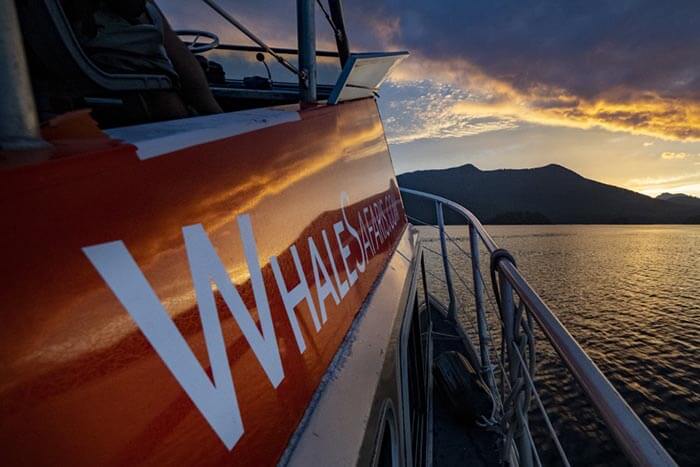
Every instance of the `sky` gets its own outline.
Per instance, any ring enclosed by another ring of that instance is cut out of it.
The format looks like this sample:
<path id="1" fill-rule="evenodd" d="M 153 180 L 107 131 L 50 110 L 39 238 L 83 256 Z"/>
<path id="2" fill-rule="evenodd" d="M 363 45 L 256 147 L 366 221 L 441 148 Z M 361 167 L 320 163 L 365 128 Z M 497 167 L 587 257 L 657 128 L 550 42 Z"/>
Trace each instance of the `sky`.
<path id="1" fill-rule="evenodd" d="M 537 167 L 551 163 L 562 164 L 586 177 L 654 196 L 665 191 L 700 196 L 700 0 L 612 0 L 608 1 L 486 0 L 345 0 L 344 6 L 347 31 L 352 51 L 408 50 L 412 55 L 396 69 L 380 91 L 379 104 L 397 173 L 472 163 L 482 169 Z M 272 46 L 296 47 L 295 1 L 289 0 L 219 0 L 221 5 Z M 232 29 L 202 3 L 192 0 L 162 0 L 158 1 L 176 28 L 200 28 L 216 32 L 224 42 L 247 44 L 251 42 Z M 335 49 L 331 29 L 317 7 L 318 49 Z M 335 64 L 323 63 L 321 81 L 329 82 L 336 70 Z"/>

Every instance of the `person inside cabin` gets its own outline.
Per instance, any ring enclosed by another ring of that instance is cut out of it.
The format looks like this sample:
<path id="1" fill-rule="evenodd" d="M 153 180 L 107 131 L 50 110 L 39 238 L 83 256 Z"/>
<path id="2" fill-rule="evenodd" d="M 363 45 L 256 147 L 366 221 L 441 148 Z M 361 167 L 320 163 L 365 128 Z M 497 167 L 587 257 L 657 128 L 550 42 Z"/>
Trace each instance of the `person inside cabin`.
<path id="1" fill-rule="evenodd" d="M 93 62 L 106 72 L 119 73 L 162 74 L 169 76 L 174 84 L 174 89 L 143 93 L 142 97 L 150 119 L 156 121 L 220 113 L 222 109 L 213 97 L 203 70 L 195 56 L 179 38 L 154 2 L 150 0 L 64 0 L 64 9 L 73 26 L 74 31 L 82 47 Z"/>

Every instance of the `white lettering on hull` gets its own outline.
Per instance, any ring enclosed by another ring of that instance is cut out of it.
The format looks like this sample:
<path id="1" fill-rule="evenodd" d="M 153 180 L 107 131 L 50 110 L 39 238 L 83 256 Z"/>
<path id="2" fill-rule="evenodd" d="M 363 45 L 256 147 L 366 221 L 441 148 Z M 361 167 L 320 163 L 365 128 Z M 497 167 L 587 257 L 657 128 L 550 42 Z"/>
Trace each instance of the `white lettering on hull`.
<path id="1" fill-rule="evenodd" d="M 274 276 L 280 292 L 300 354 L 305 351 L 306 345 L 302 335 L 300 327 L 294 311 L 297 306 L 305 300 L 309 309 L 316 332 L 320 330 L 321 326 L 316 309 L 299 257 L 296 247 L 292 244 L 290 251 L 297 274 L 300 280 L 299 284 L 290 291 L 287 287 L 276 256 L 271 257 L 270 260 Z"/>
<path id="2" fill-rule="evenodd" d="M 212 288 L 214 283 L 273 387 L 277 388 L 285 376 L 273 323 L 250 218 L 244 213 L 237 220 L 261 328 L 256 325 L 201 224 L 183 227 L 183 235 L 205 342 L 213 376 L 212 382 L 122 241 L 111 242 L 83 248 L 85 254 L 142 331 L 144 335 L 205 419 L 228 449 L 232 450 L 245 432 Z M 290 290 L 286 283 L 276 256 L 270 258 L 271 266 L 299 352 L 304 353 L 306 346 L 295 312 L 296 307 L 306 300 L 316 333 L 327 321 L 326 301 L 330 295 L 337 306 L 358 280 L 358 273 L 364 273 L 370 258 L 375 255 L 399 223 L 398 200 L 390 193 L 384 200 L 358 211 L 359 231 L 350 223 L 346 212 L 347 192 L 339 196 L 343 220 L 332 225 L 346 278 L 341 279 L 326 231 L 322 229 L 321 236 L 333 275 L 333 281 L 313 237 L 307 238 L 321 321 L 295 245 L 289 249 L 300 282 Z M 349 246 L 343 244 L 341 236 L 346 229 L 361 251 L 361 259 L 355 258 L 354 269 L 348 264 L 351 254 Z"/>

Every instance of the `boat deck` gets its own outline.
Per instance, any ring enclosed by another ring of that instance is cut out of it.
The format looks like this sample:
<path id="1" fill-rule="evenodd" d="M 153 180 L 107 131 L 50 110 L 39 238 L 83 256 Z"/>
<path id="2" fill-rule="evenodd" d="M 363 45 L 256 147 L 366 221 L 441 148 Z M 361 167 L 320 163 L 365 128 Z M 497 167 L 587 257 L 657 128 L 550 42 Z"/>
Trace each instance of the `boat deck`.
<path id="1" fill-rule="evenodd" d="M 447 399 L 439 387 L 435 386 L 432 393 L 433 418 L 432 462 L 434 466 L 468 465 L 473 466 L 497 466 L 502 465 L 499 453 L 499 434 L 474 424 L 466 424 L 455 417 Z M 430 308 L 430 318 L 432 325 L 433 360 L 442 353 L 448 351 L 457 351 L 465 355 L 470 361 L 474 361 L 474 349 L 461 338 L 456 326 L 446 315 L 443 308 L 440 304 L 433 302 Z"/>

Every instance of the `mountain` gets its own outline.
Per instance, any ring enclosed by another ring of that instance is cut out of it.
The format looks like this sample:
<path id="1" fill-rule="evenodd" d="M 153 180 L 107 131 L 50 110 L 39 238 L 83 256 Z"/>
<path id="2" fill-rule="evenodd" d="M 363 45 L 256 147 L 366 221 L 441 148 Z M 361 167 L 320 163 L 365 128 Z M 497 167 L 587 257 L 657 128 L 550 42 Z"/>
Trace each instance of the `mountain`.
<path id="1" fill-rule="evenodd" d="M 552 223 L 559 224 L 700 223 L 700 206 L 667 199 L 656 199 L 625 189 L 587 179 L 564 167 L 554 164 L 532 169 L 506 169 L 483 171 L 471 164 L 448 169 L 419 171 L 398 175 L 399 186 L 436 194 L 454 201 L 468 208 L 485 223 L 518 224 L 533 224 Z M 407 212 L 411 216 L 430 223 L 435 221 L 433 204 L 409 195 L 403 195 Z M 463 223 L 460 218 L 447 212 L 446 223 Z"/>
<path id="2" fill-rule="evenodd" d="M 655 198 L 657 199 L 667 201 L 687 206 L 696 207 L 700 208 L 700 198 L 684 194 L 680 194 L 662 193 Z"/>

